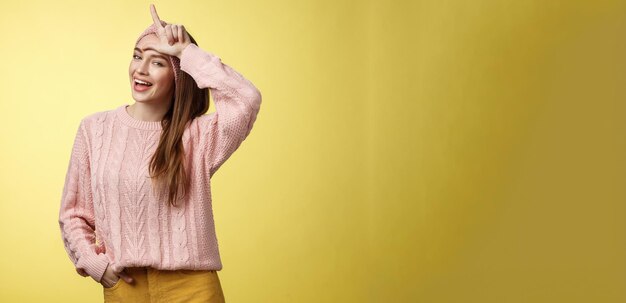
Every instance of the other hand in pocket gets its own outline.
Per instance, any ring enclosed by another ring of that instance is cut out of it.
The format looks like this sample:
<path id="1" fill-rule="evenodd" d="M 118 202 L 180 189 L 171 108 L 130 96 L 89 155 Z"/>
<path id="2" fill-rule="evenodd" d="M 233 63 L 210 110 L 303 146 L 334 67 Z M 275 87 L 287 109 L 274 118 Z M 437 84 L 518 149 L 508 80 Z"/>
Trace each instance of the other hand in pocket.
<path id="1" fill-rule="evenodd" d="M 102 287 L 108 288 L 113 287 L 119 280 L 120 279 L 124 279 L 125 282 L 130 283 L 128 284 L 133 283 L 133 278 L 127 273 L 126 272 L 124 268 L 120 273 L 115 273 L 107 264 L 107 267 L 104 274 L 100 281 L 100 283 L 104 286 Z"/>

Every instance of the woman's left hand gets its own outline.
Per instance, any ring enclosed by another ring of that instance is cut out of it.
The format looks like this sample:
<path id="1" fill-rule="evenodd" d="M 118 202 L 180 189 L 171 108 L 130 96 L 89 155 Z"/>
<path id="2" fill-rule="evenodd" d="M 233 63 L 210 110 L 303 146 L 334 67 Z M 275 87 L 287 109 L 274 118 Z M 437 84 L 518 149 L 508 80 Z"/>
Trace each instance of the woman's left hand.
<path id="1" fill-rule="evenodd" d="M 159 45 L 155 45 L 155 50 L 161 53 L 173 56 L 180 58 L 183 50 L 187 46 L 191 43 L 189 36 L 183 25 L 172 24 L 168 24 L 160 19 L 153 4 L 151 4 L 150 8 L 155 27 L 157 28 L 157 35 L 160 41 Z"/>

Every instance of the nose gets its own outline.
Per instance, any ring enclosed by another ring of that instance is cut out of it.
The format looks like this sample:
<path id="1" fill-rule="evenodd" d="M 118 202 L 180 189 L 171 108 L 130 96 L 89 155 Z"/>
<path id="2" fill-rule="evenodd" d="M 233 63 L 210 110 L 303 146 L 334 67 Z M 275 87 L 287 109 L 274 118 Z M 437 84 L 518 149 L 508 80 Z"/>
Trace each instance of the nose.
<path id="1" fill-rule="evenodd" d="M 136 69 L 137 73 L 145 75 L 147 74 L 148 68 L 147 64 L 149 64 L 150 63 L 146 60 L 147 61 L 143 61 L 140 63 L 139 64 Z"/>

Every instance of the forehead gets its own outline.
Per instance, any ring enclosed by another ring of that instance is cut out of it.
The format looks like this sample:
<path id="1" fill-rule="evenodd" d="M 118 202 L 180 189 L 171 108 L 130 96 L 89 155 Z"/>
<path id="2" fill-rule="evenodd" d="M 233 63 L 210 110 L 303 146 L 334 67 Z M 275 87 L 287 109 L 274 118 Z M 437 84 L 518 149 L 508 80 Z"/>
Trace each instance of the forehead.
<path id="1" fill-rule="evenodd" d="M 141 51 L 154 56 L 157 57 L 161 57 L 165 59 L 167 58 L 167 55 L 154 50 L 154 46 L 161 42 L 160 41 L 157 36 L 153 34 L 149 34 L 149 35 L 142 37 L 135 46 L 135 50 L 136 52 L 138 47 Z"/>

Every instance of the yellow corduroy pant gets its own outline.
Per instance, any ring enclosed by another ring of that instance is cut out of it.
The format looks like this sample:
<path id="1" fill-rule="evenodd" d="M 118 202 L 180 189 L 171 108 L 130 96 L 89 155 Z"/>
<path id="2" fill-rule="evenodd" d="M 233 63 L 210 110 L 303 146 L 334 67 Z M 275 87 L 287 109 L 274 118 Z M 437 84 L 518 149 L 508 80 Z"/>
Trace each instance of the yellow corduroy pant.
<path id="1" fill-rule="evenodd" d="M 217 272 L 213 270 L 161 270 L 148 267 L 129 267 L 124 270 L 134 279 L 133 283 L 128 283 L 121 278 L 117 281 L 115 285 L 109 288 L 103 287 L 104 297 L 104 303 L 123 302 L 129 302 L 140 303 L 144 302 L 157 303 L 195 302 L 210 303 L 225 302 L 225 300 Z"/>

